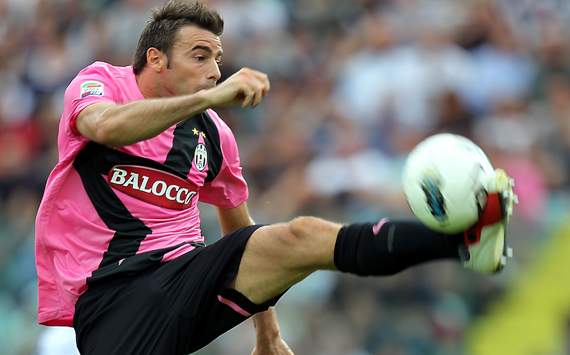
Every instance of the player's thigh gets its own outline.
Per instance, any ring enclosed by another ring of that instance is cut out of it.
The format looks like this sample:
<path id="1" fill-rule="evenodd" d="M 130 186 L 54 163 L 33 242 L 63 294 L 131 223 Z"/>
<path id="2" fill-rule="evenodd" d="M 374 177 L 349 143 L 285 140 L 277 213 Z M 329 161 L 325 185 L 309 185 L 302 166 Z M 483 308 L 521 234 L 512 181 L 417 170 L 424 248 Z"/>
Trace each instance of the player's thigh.
<path id="1" fill-rule="evenodd" d="M 170 306 L 163 291 L 149 273 L 131 277 L 121 277 L 90 288 L 77 301 L 74 327 L 77 333 L 77 343 L 81 354 L 96 355 L 181 354 L 180 342 L 176 337 L 179 319 L 170 312 Z"/>
<path id="2" fill-rule="evenodd" d="M 263 302 L 278 295 L 316 270 L 334 268 L 333 258 L 336 239 L 340 225 L 313 217 L 299 217 L 287 223 L 277 224 L 261 227 L 252 234 L 246 246 L 239 268 L 234 287 L 255 303 Z"/>

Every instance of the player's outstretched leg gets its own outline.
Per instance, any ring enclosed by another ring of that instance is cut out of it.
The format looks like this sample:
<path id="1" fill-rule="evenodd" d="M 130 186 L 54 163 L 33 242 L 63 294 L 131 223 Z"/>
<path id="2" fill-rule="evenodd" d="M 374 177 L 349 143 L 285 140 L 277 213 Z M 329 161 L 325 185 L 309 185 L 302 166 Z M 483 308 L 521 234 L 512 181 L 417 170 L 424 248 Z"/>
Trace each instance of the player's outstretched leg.
<path id="1" fill-rule="evenodd" d="M 240 264 L 234 287 L 255 303 L 261 303 L 281 293 L 313 272 L 320 269 L 335 269 L 363 276 L 370 275 L 391 275 L 417 264 L 438 259 L 459 259 L 458 245 L 464 240 L 462 235 L 450 236 L 434 232 L 416 221 L 395 221 L 383 220 L 378 223 L 354 224 L 344 226 L 313 217 L 298 217 L 287 223 L 266 226 L 255 231 L 248 242 Z"/>
<path id="2" fill-rule="evenodd" d="M 511 180 L 502 171 L 498 171 L 497 176 L 489 185 L 489 200 L 478 223 L 467 231 L 456 235 L 445 235 L 431 230 L 416 221 L 392 221 L 385 219 L 375 224 L 353 224 L 345 226 L 314 217 L 298 217 L 289 222 L 261 227 L 252 234 L 244 252 L 233 287 L 255 303 L 262 303 L 278 295 L 316 270 L 323 269 L 337 270 L 363 276 L 379 276 L 395 274 L 411 266 L 434 260 L 448 259 L 462 261 L 464 266 L 475 271 L 488 273 L 500 270 L 504 264 L 507 248 L 505 242 L 505 226 L 511 213 L 514 199 Z"/>

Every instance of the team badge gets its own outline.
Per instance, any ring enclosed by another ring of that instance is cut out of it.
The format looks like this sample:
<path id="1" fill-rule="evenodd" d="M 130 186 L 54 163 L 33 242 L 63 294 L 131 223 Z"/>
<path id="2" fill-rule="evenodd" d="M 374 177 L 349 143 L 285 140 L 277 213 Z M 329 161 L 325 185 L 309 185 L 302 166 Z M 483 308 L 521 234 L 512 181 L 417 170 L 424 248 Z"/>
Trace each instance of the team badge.
<path id="1" fill-rule="evenodd" d="M 89 96 L 103 96 L 104 94 L 104 84 L 98 81 L 86 81 L 81 84 L 80 89 L 80 97 L 83 98 Z"/>
<path id="2" fill-rule="evenodd" d="M 203 143 L 199 143 L 196 147 L 195 149 L 194 156 L 194 164 L 196 168 L 200 171 L 204 170 L 207 164 L 207 151 L 205 146 Z"/>

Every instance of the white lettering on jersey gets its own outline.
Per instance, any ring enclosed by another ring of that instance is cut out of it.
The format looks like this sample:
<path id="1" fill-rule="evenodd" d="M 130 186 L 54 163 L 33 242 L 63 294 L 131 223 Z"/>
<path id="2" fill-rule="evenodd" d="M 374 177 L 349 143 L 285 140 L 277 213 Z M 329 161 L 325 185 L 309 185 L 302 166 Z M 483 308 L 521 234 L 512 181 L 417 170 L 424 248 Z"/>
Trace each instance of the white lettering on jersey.
<path id="1" fill-rule="evenodd" d="M 108 175 L 108 181 L 112 187 L 129 195 L 138 199 L 160 206 L 173 209 L 184 209 L 189 207 L 192 201 L 193 197 L 197 195 L 196 188 L 190 182 L 170 173 L 151 168 L 140 166 L 134 166 L 122 165 L 113 167 Z"/>

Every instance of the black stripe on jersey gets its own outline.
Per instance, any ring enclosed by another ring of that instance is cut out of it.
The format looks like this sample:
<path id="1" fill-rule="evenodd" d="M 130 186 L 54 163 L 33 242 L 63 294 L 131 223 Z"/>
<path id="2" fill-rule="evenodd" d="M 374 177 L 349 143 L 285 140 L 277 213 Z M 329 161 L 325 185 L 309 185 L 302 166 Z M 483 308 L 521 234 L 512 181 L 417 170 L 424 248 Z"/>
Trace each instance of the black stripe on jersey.
<path id="1" fill-rule="evenodd" d="M 146 236 L 152 232 L 141 220 L 133 216 L 107 183 L 105 177 L 113 165 L 128 164 L 140 165 L 159 169 L 173 173 L 179 174 L 164 167 L 160 164 L 151 160 L 130 155 L 90 141 L 80 152 L 74 161 L 73 166 L 79 174 L 86 192 L 98 214 L 109 229 L 116 231 L 104 255 L 98 269 L 93 274 L 94 279 L 103 274 L 109 274 L 110 269 L 114 269 L 119 260 L 135 255 Z"/>
<path id="2" fill-rule="evenodd" d="M 217 175 L 221 168 L 223 158 L 221 150 L 219 133 L 217 127 L 207 112 L 204 112 L 179 123 L 174 130 L 172 147 L 168 154 L 164 164 L 177 172 L 181 175 L 186 177 L 190 171 L 195 149 L 198 144 L 198 136 L 194 134 L 194 128 L 206 135 L 205 140 L 205 144 L 208 155 L 208 170 L 205 182 L 211 182 Z"/>

